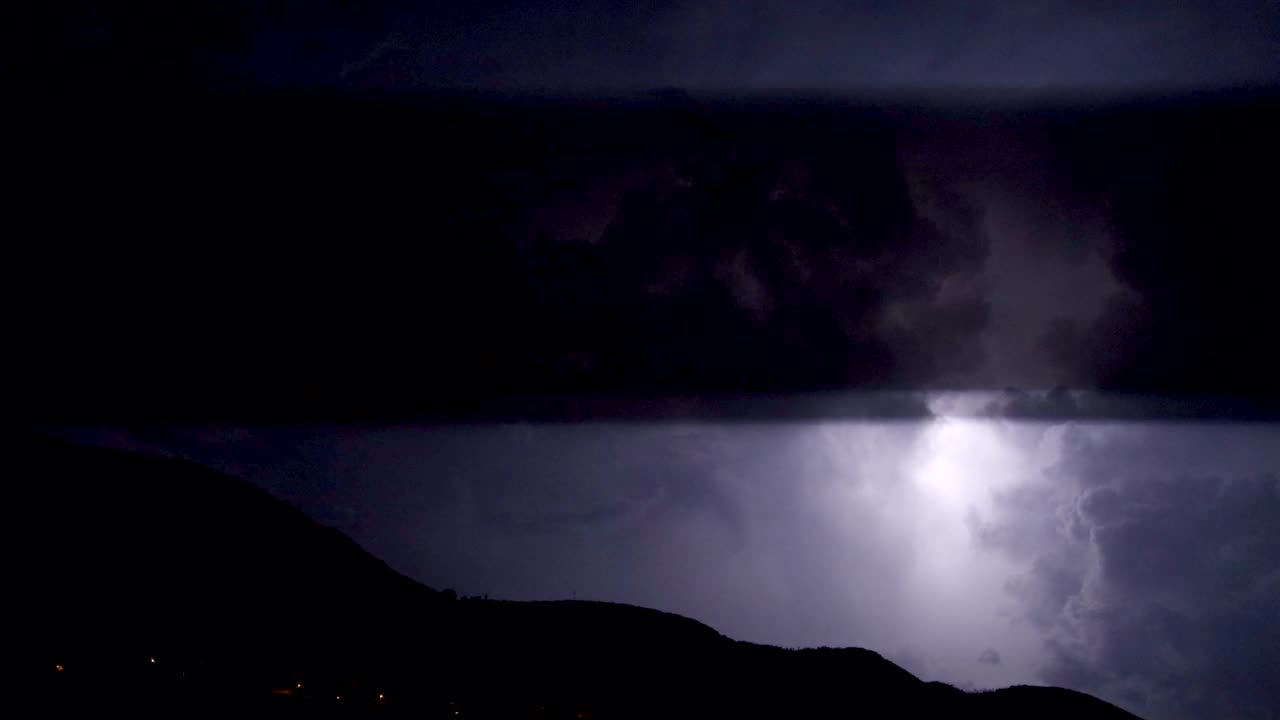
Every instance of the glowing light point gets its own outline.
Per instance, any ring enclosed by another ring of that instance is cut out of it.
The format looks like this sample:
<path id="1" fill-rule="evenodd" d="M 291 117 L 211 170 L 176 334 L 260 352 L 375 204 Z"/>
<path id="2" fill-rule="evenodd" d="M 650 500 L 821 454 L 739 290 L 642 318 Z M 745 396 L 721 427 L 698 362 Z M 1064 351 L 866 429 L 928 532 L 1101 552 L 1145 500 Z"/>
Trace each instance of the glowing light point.
<path id="1" fill-rule="evenodd" d="M 57 672 L 63 672 L 65 667 L 61 664 L 57 664 L 55 667 Z"/>

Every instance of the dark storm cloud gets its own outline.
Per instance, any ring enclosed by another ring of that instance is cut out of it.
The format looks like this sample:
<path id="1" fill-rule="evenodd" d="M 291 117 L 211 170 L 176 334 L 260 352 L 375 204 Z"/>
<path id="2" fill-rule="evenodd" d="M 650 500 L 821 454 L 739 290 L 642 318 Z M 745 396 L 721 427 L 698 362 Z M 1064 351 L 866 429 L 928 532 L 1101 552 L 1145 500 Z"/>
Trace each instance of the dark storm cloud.
<path id="1" fill-rule="evenodd" d="M 85 130 L 64 116 L 49 119 L 58 141 L 32 145 L 14 160 L 33 181 L 20 186 L 16 208 L 57 222 L 74 254 L 32 244 L 22 249 L 28 271 L 5 289 L 14 297 L 49 297 L 44 320 L 15 317 L 13 344 L 28 348 L 29 412 L 53 414 L 84 406 L 214 415 L 267 406 L 284 416 L 555 417 L 804 416 L 840 414 L 840 400 L 785 399 L 795 391 L 1020 387 L 1275 395 L 1276 383 L 1267 361 L 1266 273 L 1275 253 L 1262 241 L 1271 225 L 1262 196 L 1275 147 L 1264 131 L 1275 110 L 1258 99 L 1095 109 L 978 111 L 709 101 L 670 92 L 628 103 L 422 100 L 416 104 L 270 101 L 259 116 L 239 106 L 174 106 L 144 122 L 126 113 Z M 1173 410 L 1159 402 L 1124 411 L 1100 395 L 1033 390 L 1000 399 L 990 412 L 1020 417 L 1269 416 L 1266 402 Z M 189 236 L 169 275 L 150 272 L 141 241 L 108 246 L 87 241 L 112 228 L 157 241 L 182 228 Z M 87 368 L 73 362 L 107 344 L 118 349 Z M 66 165 L 86 169 L 71 182 L 59 178 Z M 193 132 L 211 129 L 209 143 L 188 143 Z M 191 150 L 177 159 L 170 142 Z"/>
<path id="2" fill-rule="evenodd" d="M 1062 461 L 1049 469 L 1046 484 L 1025 486 L 1005 497 L 1007 519 L 1001 527 L 979 529 L 980 540 L 1026 555 L 1031 570 L 1010 580 L 1010 590 L 1024 602 L 1027 617 L 1047 632 L 1048 663 L 1042 669 L 1043 681 L 1096 693 L 1153 718 L 1271 718 L 1280 702 L 1272 677 L 1280 662 L 1280 620 L 1273 606 L 1280 579 L 1280 530 L 1280 484 L 1275 454 L 1266 447 L 1276 433 L 1267 426 L 1222 428 L 1068 426 L 1062 438 Z"/>
<path id="3" fill-rule="evenodd" d="M 1001 658 L 999 652 L 992 648 L 988 648 L 983 650 L 978 657 L 978 662 L 991 665 L 997 665 L 1001 663 Z"/>
<path id="4" fill-rule="evenodd" d="M 261 117 L 236 104 L 166 105 L 164 122 L 135 123 L 127 113 L 20 160 L 38 178 L 67 162 L 93 167 L 72 197 L 87 206 L 62 229 L 74 240 L 111 227 L 158 239 L 174 228 L 188 228 L 192 247 L 210 252 L 167 275 L 145 272 L 138 245 L 92 249 L 101 259 L 59 276 L 55 254 L 29 247 L 30 275 L 8 290 L 18 296 L 53 292 L 48 324 L 18 324 L 35 352 L 28 369 L 36 377 L 112 335 L 121 351 L 84 375 L 72 373 L 31 407 L 32 412 L 67 412 L 62 403 L 179 414 L 274 408 L 286 417 L 378 411 L 490 417 L 662 414 L 667 395 L 750 394 L 835 389 L 902 389 L 970 383 L 983 362 L 982 333 L 988 313 L 981 276 L 988 243 L 966 198 L 948 200 L 945 211 L 923 206 L 904 178 L 893 128 L 883 112 L 842 107 L 763 107 L 665 100 L 602 104 L 422 100 L 422 104 L 353 104 L 313 100 L 265 100 Z M 32 212 L 51 212 L 68 198 L 27 185 Z M 574 405 L 573 392 L 617 396 L 616 403 Z M 217 125 L 212 144 L 187 145 L 190 133 Z M 239 199 L 230 211 L 218 211 L 232 179 Z M 55 343 L 40 338 L 55 323 L 68 328 Z M 170 141 L 191 149 L 181 160 L 164 151 Z M 185 400 L 158 387 L 185 386 Z M 125 180 L 115 174 L 127 161 L 135 172 Z"/>
<path id="5" fill-rule="evenodd" d="M 946 228 L 918 210 L 903 178 L 890 131 L 875 113 L 815 113 L 798 119 L 809 133 L 788 126 L 781 117 L 744 111 L 735 117 L 711 106 L 694 109 L 712 123 L 723 123 L 714 144 L 678 154 L 656 176 L 626 191 L 597 245 L 563 250 L 598 257 L 594 267 L 607 269 L 602 279 L 625 335 L 604 360 L 626 355 L 650 373 L 706 389 L 720 383 L 783 387 L 802 377 L 817 387 L 866 387 L 955 382 L 970 375 L 982 359 L 975 341 L 988 312 L 976 276 L 985 260 L 986 242 L 975 222 Z M 587 281 L 570 275 L 555 279 L 572 287 Z"/>
<path id="6" fill-rule="evenodd" d="M 1280 257 L 1268 238 L 1275 234 L 1276 220 L 1267 196 L 1280 160 L 1280 147 L 1270 129 L 1278 119 L 1274 98 L 1214 107 L 1173 104 L 1159 108 L 1113 112 L 1106 120 L 1107 134 L 1084 132 L 1059 146 L 1063 163 L 1076 178 L 1076 189 L 1093 195 L 1106 210 L 1112 230 L 1109 266 L 1121 286 L 1093 322 L 1060 321 L 1048 327 L 1044 340 L 1064 370 L 1067 384 L 1096 384 L 1101 387 L 1159 393 L 1262 393 L 1274 397 L 1280 388 L 1270 358 L 1269 337 L 1272 273 Z"/>

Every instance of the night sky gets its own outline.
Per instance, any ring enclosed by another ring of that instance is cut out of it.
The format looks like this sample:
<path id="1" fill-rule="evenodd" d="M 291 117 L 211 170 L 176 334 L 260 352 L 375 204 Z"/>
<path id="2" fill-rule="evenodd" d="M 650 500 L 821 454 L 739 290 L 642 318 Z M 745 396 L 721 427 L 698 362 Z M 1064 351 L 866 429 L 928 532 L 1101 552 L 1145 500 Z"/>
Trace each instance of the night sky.
<path id="1" fill-rule="evenodd" d="M 1276 718 L 1280 707 L 1280 378 L 1273 348 L 1280 67 L 1280 3 L 942 2 L 363 3 L 244 0 L 228 2 L 53 3 L 5 11 L 0 77 L 10 96 L 8 233 L 14 241 L 4 285 L 7 419 L 101 445 L 184 456 L 248 479 L 351 537 L 397 570 L 434 587 L 512 599 L 586 598 L 644 605 L 691 616 L 734 638 L 794 647 L 852 645 L 875 649 L 919 676 L 974 688 L 1047 683 L 1089 692 L 1152 720 Z"/>

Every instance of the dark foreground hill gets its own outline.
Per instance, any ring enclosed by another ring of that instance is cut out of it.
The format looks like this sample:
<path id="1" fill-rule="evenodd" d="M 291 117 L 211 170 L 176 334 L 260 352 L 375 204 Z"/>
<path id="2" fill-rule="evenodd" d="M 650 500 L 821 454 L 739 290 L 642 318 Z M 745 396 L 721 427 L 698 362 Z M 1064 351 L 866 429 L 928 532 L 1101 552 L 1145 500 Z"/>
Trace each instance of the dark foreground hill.
<path id="1" fill-rule="evenodd" d="M 21 669 L 32 701 L 60 717 L 107 711 L 173 717 L 267 712 L 274 716 L 503 717 L 814 717 L 1133 718 L 1129 714 L 1089 696 L 1054 688 L 1018 688 L 972 695 L 939 683 L 925 683 L 871 651 L 853 648 L 789 650 L 734 641 L 693 620 L 644 608 L 593 602 L 516 602 L 456 597 L 452 591 L 434 591 L 398 574 L 345 537 L 246 483 L 186 462 L 76 446 L 25 436 L 4 439 L 12 544 L 7 586 L 17 608 L 8 660 Z"/>

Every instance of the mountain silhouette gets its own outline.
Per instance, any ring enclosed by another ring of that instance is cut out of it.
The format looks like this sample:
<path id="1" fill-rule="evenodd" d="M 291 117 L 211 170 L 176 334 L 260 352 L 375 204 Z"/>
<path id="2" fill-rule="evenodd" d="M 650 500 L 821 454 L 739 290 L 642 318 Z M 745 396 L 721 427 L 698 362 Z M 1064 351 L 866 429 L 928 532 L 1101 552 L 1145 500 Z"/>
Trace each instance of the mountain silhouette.
<path id="1" fill-rule="evenodd" d="M 1133 718 L 1127 712 L 1084 694 L 1056 688 L 1021 687 L 971 694 L 941 683 L 923 681 L 871 651 L 857 648 L 791 650 L 731 640 L 703 624 L 674 614 L 619 604 L 583 601 L 521 602 L 469 598 L 425 587 L 393 570 L 346 537 L 247 483 L 183 460 L 74 445 L 42 437 L 18 434 L 0 443 L 10 467 L 11 524 L 16 527 L 8 593 L 19 600 L 10 660 L 23 670 L 34 700 L 68 716 L 111 708 L 149 716 L 225 716 L 227 712 L 270 712 L 276 716 L 496 717 L 593 718 L 777 716 L 796 717 Z"/>

